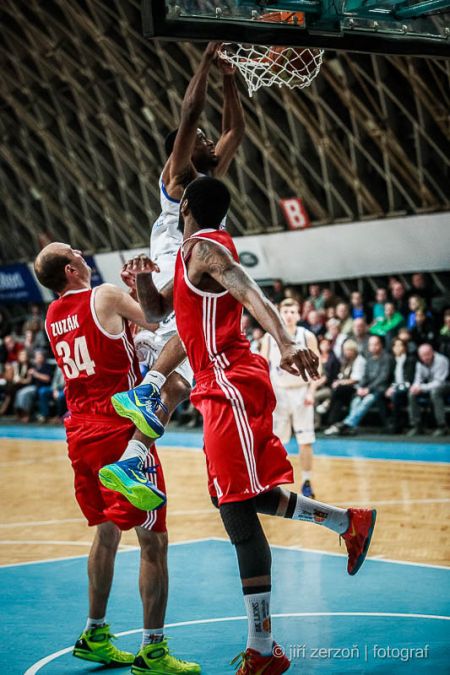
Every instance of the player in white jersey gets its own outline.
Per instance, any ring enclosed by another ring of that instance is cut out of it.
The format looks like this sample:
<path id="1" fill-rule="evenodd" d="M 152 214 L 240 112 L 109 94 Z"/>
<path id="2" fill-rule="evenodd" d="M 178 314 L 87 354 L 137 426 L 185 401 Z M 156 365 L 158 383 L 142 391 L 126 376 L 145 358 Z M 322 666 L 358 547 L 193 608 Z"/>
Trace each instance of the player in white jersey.
<path id="1" fill-rule="evenodd" d="M 299 448 L 302 473 L 302 495 L 314 498 L 311 482 L 313 459 L 313 445 L 315 441 L 314 420 L 314 381 L 306 382 L 301 378 L 293 376 L 280 367 L 281 356 L 277 344 L 270 335 L 266 334 L 263 340 L 261 355 L 269 361 L 271 380 L 277 400 L 277 405 L 273 414 L 274 432 L 285 445 L 289 442 L 294 431 Z M 302 346 L 306 345 L 319 356 L 317 337 L 310 331 L 296 325 L 300 318 L 299 304 L 294 299 L 286 299 L 280 303 L 280 313 L 289 333 L 294 336 L 297 344 Z"/>
<path id="2" fill-rule="evenodd" d="M 209 175 L 219 178 L 225 175 L 243 138 L 245 130 L 244 115 L 236 85 L 234 68 L 218 57 L 219 43 L 209 43 L 203 55 L 198 69 L 189 84 L 182 103 L 179 128 L 170 133 L 164 141 L 168 159 L 161 174 L 159 183 L 160 189 L 161 213 L 152 228 L 150 244 L 150 255 L 158 270 L 153 276 L 156 287 L 160 290 L 173 280 L 176 256 L 182 241 L 182 233 L 179 227 L 180 200 L 187 185 L 200 175 Z M 142 388 L 130 397 L 123 394 L 113 397 L 113 405 L 120 415 L 131 417 L 146 435 L 149 431 L 148 424 L 141 425 L 140 410 L 151 400 L 159 395 L 159 388 L 164 408 L 157 411 L 160 421 L 165 425 L 176 406 L 189 396 L 192 379 L 192 372 L 187 359 L 166 379 L 159 373 L 151 369 L 154 362 L 170 338 L 177 332 L 175 316 L 172 312 L 158 327 L 146 361 L 150 369 L 142 383 L 149 385 L 148 390 Z M 216 145 L 199 127 L 199 120 L 205 106 L 209 72 L 214 61 L 223 73 L 223 87 L 224 99 L 221 135 Z M 140 337 L 144 342 L 152 339 L 150 333 Z M 137 281 L 138 294 L 146 293 L 145 285 L 140 289 Z M 122 277 L 128 284 L 125 265 Z M 130 286 L 134 281 L 132 275 L 128 275 Z M 135 261 L 136 269 L 140 263 L 138 257 Z M 142 400 L 136 401 L 142 394 Z"/>

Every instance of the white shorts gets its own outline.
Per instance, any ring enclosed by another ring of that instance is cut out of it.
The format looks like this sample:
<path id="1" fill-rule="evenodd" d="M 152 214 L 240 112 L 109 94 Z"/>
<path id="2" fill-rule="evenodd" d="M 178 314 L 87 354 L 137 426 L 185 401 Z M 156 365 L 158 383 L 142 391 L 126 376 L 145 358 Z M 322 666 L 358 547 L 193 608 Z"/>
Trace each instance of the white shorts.
<path id="1" fill-rule="evenodd" d="M 304 387 L 286 388 L 280 387 L 274 388 L 277 400 L 277 405 L 273 415 L 274 433 L 279 437 L 283 444 L 287 444 L 290 440 L 293 432 L 295 435 L 298 444 L 307 444 L 315 442 L 314 419 L 314 405 L 305 405 L 304 401 L 309 388 L 305 386 Z"/>
<path id="2" fill-rule="evenodd" d="M 147 330 L 141 330 L 134 338 L 134 342 L 137 355 L 140 364 L 146 366 L 150 371 L 165 345 L 175 333 L 169 332 L 159 335 Z M 193 379 L 193 372 L 187 358 L 174 370 L 185 379 L 189 385 L 192 385 Z"/>

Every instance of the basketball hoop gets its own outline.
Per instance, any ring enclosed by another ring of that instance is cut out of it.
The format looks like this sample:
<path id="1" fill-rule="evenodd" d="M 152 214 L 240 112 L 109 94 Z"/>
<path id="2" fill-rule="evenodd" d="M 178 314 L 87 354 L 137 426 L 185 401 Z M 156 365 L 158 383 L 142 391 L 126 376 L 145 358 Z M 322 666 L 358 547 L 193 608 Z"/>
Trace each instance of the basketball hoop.
<path id="1" fill-rule="evenodd" d="M 243 76 L 246 82 L 250 97 L 261 87 L 270 87 L 274 85 L 285 86 L 291 89 L 296 88 L 303 88 L 309 86 L 320 71 L 323 55 L 323 50 L 315 48 L 309 48 L 223 43 L 218 56 L 237 68 Z M 304 14 L 300 12 L 278 11 L 265 14 L 259 20 L 276 23 L 288 23 L 300 26 L 305 24 Z"/>

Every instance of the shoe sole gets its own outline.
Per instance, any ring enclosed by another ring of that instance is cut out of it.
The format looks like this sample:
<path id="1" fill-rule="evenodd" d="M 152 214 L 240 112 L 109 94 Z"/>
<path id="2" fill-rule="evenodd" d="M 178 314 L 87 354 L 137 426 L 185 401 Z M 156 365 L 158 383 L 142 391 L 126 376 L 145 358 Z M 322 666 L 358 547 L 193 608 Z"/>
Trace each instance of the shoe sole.
<path id="1" fill-rule="evenodd" d="M 118 661 L 114 660 L 109 660 L 96 655 L 94 653 L 81 650 L 75 648 L 72 653 L 73 656 L 80 659 L 92 662 L 99 663 L 109 666 L 115 666 L 128 667 L 132 665 L 132 661 L 126 662 Z"/>
<path id="2" fill-rule="evenodd" d="M 99 479 L 103 486 L 109 489 L 120 493 L 135 507 L 140 510 L 147 511 L 152 511 L 160 508 L 164 506 L 166 502 L 166 496 L 154 486 L 139 485 L 132 481 L 120 467 L 108 465 L 99 470 Z"/>
<path id="3" fill-rule="evenodd" d="M 168 673 L 167 669 L 161 670 L 157 670 L 153 665 L 151 669 L 146 669 L 134 666 L 131 666 L 131 674 L 134 675 L 170 675 L 170 671 Z M 171 671 L 173 673 L 177 673 L 177 675 L 201 675 L 201 668 L 196 670 L 176 671 Z"/>
<path id="4" fill-rule="evenodd" d="M 376 521 L 377 512 L 374 508 L 372 511 L 372 521 L 365 544 L 363 551 L 359 557 L 356 565 L 351 572 L 348 573 L 351 575 L 355 575 L 361 567 L 365 559 L 368 552 L 372 537 Z"/>
<path id="5" fill-rule="evenodd" d="M 164 434 L 164 427 L 161 423 L 157 429 L 152 428 L 147 422 L 137 407 L 131 408 L 129 407 L 131 403 L 127 393 L 121 393 L 115 395 L 111 398 L 111 402 L 117 414 L 122 417 L 130 419 L 133 423 L 143 434 L 152 439 L 156 440 Z"/>

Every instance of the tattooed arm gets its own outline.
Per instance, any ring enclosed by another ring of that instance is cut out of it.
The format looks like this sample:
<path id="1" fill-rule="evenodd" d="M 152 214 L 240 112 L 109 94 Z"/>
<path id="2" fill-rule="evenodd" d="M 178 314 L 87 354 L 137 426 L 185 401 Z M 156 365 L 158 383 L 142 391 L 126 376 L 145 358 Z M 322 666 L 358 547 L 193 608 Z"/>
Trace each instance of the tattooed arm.
<path id="1" fill-rule="evenodd" d="M 296 345 L 295 341 L 287 332 L 277 309 L 264 295 L 258 286 L 242 267 L 235 261 L 227 250 L 216 244 L 205 240 L 199 240 L 192 250 L 192 254 L 189 264 L 189 276 L 192 283 L 196 285 L 204 275 L 208 275 L 226 289 L 248 310 L 265 331 L 269 332 L 277 342 L 281 353 L 281 367 L 293 374 L 300 375 L 307 381 L 306 373 L 315 380 L 318 376 L 318 356 L 305 345 Z"/>

